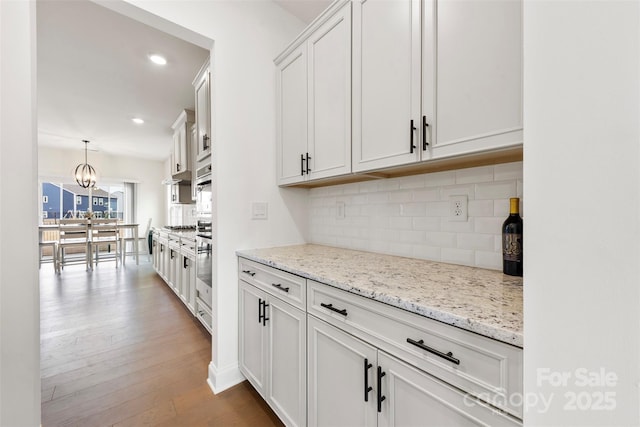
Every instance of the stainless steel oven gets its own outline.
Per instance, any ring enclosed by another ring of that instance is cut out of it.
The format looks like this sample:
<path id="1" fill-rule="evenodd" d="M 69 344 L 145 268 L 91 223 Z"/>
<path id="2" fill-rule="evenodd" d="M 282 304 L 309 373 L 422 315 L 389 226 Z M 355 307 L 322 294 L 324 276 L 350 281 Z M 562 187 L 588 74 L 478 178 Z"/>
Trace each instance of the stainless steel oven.
<path id="1" fill-rule="evenodd" d="M 212 303 L 212 297 L 211 293 L 212 283 L 213 250 L 211 237 L 198 232 L 196 238 L 196 288 L 197 292 L 196 296 L 210 308 Z"/>
<path id="2" fill-rule="evenodd" d="M 204 174 L 202 170 L 198 170 L 198 175 L 196 183 L 197 187 L 196 190 L 196 213 L 198 218 L 210 218 L 212 213 L 212 177 L 209 165 L 208 172 Z M 208 171 L 206 168 L 204 172 Z"/>

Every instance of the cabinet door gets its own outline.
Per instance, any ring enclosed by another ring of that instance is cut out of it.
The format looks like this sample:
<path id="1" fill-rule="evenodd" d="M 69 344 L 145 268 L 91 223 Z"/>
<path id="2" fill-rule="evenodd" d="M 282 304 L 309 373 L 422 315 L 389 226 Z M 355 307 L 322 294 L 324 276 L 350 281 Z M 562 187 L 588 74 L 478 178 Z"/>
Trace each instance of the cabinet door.
<path id="1" fill-rule="evenodd" d="M 289 426 L 306 426 L 306 314 L 300 310 L 275 298 L 269 298 L 267 312 L 268 340 L 268 371 L 269 378 L 267 389 L 267 401 L 285 424 Z"/>
<path id="2" fill-rule="evenodd" d="M 178 267 L 179 259 L 179 255 L 175 249 L 168 247 L 169 257 L 168 282 L 169 286 L 176 292 L 178 285 L 178 276 L 179 272 Z"/>
<path id="3" fill-rule="evenodd" d="M 197 150 L 196 159 L 200 160 L 210 155 L 211 143 L 210 90 L 210 73 L 207 68 L 196 82 L 195 87 L 196 121 L 196 126 Z"/>
<path id="4" fill-rule="evenodd" d="M 277 69 L 277 97 L 278 101 L 277 116 L 277 158 L 278 184 L 289 184 L 303 181 L 306 177 L 307 167 L 306 163 L 307 145 L 307 79 L 306 44 L 303 44 L 280 63 Z"/>
<path id="5" fill-rule="evenodd" d="M 379 427 L 394 426 L 432 426 L 436 427 L 451 426 L 459 427 L 466 426 L 516 426 L 521 425 L 518 421 L 494 409 L 488 407 L 455 388 L 379 350 L 378 355 L 378 364 L 384 374 L 381 379 L 381 395 L 385 397 L 381 406 L 381 410 L 378 414 L 378 423 Z"/>
<path id="6" fill-rule="evenodd" d="M 194 313 L 196 304 L 195 302 L 196 290 L 196 262 L 195 258 L 188 258 L 188 266 L 189 288 L 188 292 L 187 305 L 191 312 Z"/>
<path id="7" fill-rule="evenodd" d="M 189 275 L 190 262 L 191 262 L 185 254 L 180 254 L 180 298 L 186 305 L 189 297 L 189 287 L 190 273 Z"/>
<path id="8" fill-rule="evenodd" d="M 421 67 L 421 47 L 420 0 L 356 0 L 353 5 L 353 171 L 362 171 L 415 162 L 421 158 L 422 147 L 419 140 L 420 121 Z M 411 119 L 416 130 L 411 128 Z"/>
<path id="9" fill-rule="evenodd" d="M 465 0 L 439 0 L 435 8 L 435 1 L 427 1 L 424 10 L 424 80 L 433 82 L 432 75 L 435 69 L 435 89 L 437 96 L 433 96 L 433 85 L 424 84 L 423 108 L 426 112 L 435 110 L 436 120 L 431 130 L 433 142 L 433 157 L 442 157 L 499 148 L 522 143 L 522 0 L 485 1 Z"/>
<path id="10" fill-rule="evenodd" d="M 375 383 L 376 349 L 360 340 L 312 316 L 308 316 L 308 426 L 376 426 L 376 387 Z M 373 389 L 366 394 L 367 400 L 365 402 L 365 381 Z M 365 362 L 372 366 L 365 371 Z"/>
<path id="11" fill-rule="evenodd" d="M 310 157 L 308 168 L 310 169 L 309 179 L 321 178 L 351 173 L 351 5 L 347 4 L 328 21 L 315 31 L 308 40 L 309 101 L 308 142 Z"/>
<path id="12" fill-rule="evenodd" d="M 266 342 L 267 334 L 264 332 L 265 328 L 260 318 L 261 308 L 260 302 L 266 300 L 266 294 L 254 287 L 240 280 L 239 288 L 239 366 L 242 373 L 259 393 L 266 399 L 266 371 L 267 367 L 266 348 Z"/>
<path id="13" fill-rule="evenodd" d="M 190 141 L 189 141 L 191 149 L 189 154 L 191 159 L 191 199 L 195 202 L 197 198 L 197 163 L 196 158 L 198 150 L 197 145 L 197 127 L 195 123 L 190 126 Z"/>

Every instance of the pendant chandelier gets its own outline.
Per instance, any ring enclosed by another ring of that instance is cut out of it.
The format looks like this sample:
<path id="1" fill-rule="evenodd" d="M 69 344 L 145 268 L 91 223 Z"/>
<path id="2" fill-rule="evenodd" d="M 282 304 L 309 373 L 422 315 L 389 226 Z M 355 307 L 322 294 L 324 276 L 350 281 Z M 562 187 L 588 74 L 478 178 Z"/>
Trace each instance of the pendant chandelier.
<path id="1" fill-rule="evenodd" d="M 95 187 L 96 181 L 96 174 L 95 170 L 92 166 L 88 164 L 87 159 L 87 144 L 90 142 L 87 140 L 82 140 L 85 144 L 85 160 L 84 164 L 80 164 L 76 167 L 75 172 L 75 177 L 77 184 L 83 188 Z"/>

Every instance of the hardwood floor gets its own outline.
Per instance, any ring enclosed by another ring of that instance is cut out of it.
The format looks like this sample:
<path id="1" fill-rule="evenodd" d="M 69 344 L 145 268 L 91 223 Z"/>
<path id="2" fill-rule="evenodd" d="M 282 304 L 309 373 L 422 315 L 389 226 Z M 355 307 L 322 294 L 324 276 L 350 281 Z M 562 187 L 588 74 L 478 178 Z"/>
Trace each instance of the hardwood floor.
<path id="1" fill-rule="evenodd" d="M 115 269 L 113 262 L 100 263 L 93 272 L 86 272 L 83 265 L 65 267 L 61 275 L 55 275 L 50 264 L 43 264 L 40 275 L 41 309 L 41 358 L 42 426 L 61 426 L 278 426 L 283 425 L 247 381 L 215 396 L 206 383 L 208 365 L 211 359 L 211 339 L 208 333 L 155 273 L 150 263 L 142 262 L 138 267 L 134 263 Z"/>

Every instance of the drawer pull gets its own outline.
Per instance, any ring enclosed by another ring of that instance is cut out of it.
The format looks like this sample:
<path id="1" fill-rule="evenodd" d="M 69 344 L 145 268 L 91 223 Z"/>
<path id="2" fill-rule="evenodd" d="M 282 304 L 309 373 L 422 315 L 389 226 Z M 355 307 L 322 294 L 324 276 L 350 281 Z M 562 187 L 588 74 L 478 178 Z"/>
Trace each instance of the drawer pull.
<path id="1" fill-rule="evenodd" d="M 380 414 L 382 410 L 382 403 L 386 398 L 386 397 L 382 395 L 382 378 L 387 374 L 381 370 L 383 369 L 379 365 L 377 368 L 377 386 L 378 384 L 377 391 L 377 410 Z"/>
<path id="2" fill-rule="evenodd" d="M 242 272 L 249 275 L 253 277 L 256 273 L 249 270 L 242 270 Z"/>
<path id="3" fill-rule="evenodd" d="M 344 316 L 347 316 L 347 310 L 345 309 L 339 309 L 332 306 L 334 305 L 330 304 L 321 303 L 320 305 L 323 307 L 335 312 Z"/>
<path id="4" fill-rule="evenodd" d="M 364 401 L 368 403 L 368 393 L 373 389 L 370 385 L 369 387 L 368 378 L 368 371 L 372 366 L 373 365 L 369 362 L 367 358 L 365 358 L 364 361 Z"/>
<path id="5" fill-rule="evenodd" d="M 288 293 L 290 288 L 288 287 L 284 287 L 280 284 L 278 284 L 272 283 L 272 286 L 283 291 Z"/>
<path id="6" fill-rule="evenodd" d="M 424 350 L 447 360 L 453 363 L 459 365 L 461 360 L 453 357 L 453 352 L 444 353 L 440 351 L 436 350 L 425 345 L 423 340 L 416 341 L 410 338 L 407 338 L 407 342 Z"/>

